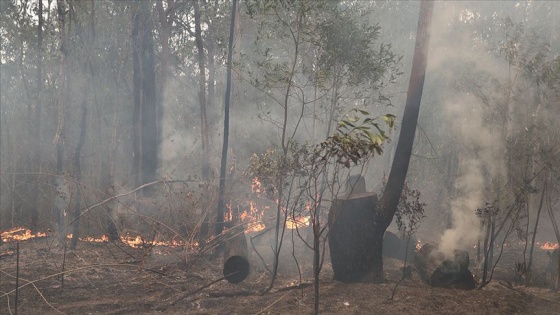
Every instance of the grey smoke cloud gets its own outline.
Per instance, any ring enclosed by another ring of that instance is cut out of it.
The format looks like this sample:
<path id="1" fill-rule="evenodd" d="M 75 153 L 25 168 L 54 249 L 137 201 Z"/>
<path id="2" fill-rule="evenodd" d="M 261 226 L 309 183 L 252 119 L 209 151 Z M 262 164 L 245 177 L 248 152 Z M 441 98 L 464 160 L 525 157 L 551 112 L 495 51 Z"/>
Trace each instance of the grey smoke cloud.
<path id="1" fill-rule="evenodd" d="M 474 211 L 484 203 L 485 178 L 500 176 L 503 171 L 503 157 L 501 153 L 504 147 L 499 128 L 489 123 L 480 100 L 470 93 L 453 90 L 452 86 L 448 86 L 446 91 L 441 93 L 441 99 L 444 106 L 446 121 L 452 131 L 453 141 L 458 144 L 458 174 L 454 184 L 456 193 L 454 198 L 449 202 L 452 220 L 452 227 L 442 233 L 438 249 L 449 258 L 455 249 L 467 249 L 477 242 L 480 231 L 480 221 Z M 499 77 L 504 75 L 503 64 L 489 54 L 484 44 L 476 39 L 466 26 L 462 32 L 450 26 L 455 18 L 455 24 L 462 11 L 460 3 L 453 5 L 440 5 L 436 7 L 432 32 L 432 47 L 428 61 L 430 72 L 444 77 L 446 82 L 454 82 L 460 79 L 463 73 L 457 69 L 466 68 L 474 71 L 483 70 Z"/>

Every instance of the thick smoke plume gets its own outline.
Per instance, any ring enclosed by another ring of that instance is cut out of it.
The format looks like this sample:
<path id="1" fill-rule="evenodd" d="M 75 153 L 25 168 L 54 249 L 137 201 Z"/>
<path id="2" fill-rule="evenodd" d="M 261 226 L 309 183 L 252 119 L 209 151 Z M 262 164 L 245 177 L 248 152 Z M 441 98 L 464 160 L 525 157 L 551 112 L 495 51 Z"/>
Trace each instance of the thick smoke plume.
<path id="1" fill-rule="evenodd" d="M 454 182 L 454 196 L 449 203 L 451 220 L 451 228 L 445 231 L 441 237 L 439 244 L 440 251 L 449 257 L 453 255 L 453 250 L 471 248 L 476 242 L 480 233 L 480 220 L 475 213 L 476 209 L 481 207 L 484 202 L 484 190 L 487 179 L 501 175 L 503 163 L 502 151 L 504 146 L 499 131 L 496 127 L 489 124 L 484 111 L 484 105 L 470 93 L 459 91 L 453 93 L 446 93 L 441 96 L 447 123 L 452 132 L 453 136 L 451 143 L 460 144 L 456 149 L 458 162 L 457 176 Z M 432 48 L 429 63 L 435 72 L 445 77 L 445 82 L 458 82 L 463 74 L 456 69 L 458 64 L 474 64 L 476 68 L 498 73 L 501 65 L 494 59 L 489 58 L 487 52 L 481 47 L 473 47 L 474 39 L 471 32 L 466 31 L 458 36 L 455 29 L 452 37 L 450 28 L 446 27 L 458 12 L 456 7 L 439 6 L 432 32 Z"/>

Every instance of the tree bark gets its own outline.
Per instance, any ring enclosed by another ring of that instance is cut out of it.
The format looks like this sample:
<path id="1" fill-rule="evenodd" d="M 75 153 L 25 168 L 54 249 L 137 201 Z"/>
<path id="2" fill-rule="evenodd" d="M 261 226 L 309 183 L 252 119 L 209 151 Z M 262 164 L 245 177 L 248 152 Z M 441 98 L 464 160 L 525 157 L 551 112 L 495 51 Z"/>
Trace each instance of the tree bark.
<path id="1" fill-rule="evenodd" d="M 82 107 L 82 114 L 80 128 L 80 133 L 78 143 L 76 147 L 74 158 L 75 176 L 76 183 L 78 186 L 76 193 L 74 204 L 74 213 L 72 233 L 72 238 L 70 244 L 70 249 L 76 249 L 79 233 L 79 220 L 81 213 L 80 209 L 81 205 L 81 198 L 82 196 L 80 187 L 81 185 L 81 151 L 83 147 L 85 141 L 87 126 L 87 91 L 85 96 Z"/>
<path id="2" fill-rule="evenodd" d="M 208 179 L 210 175 L 209 156 L 210 158 L 209 149 L 209 132 L 207 115 L 206 92 L 206 62 L 202 38 L 201 19 L 201 14 L 198 0 L 194 1 L 195 36 L 195 40 L 198 53 L 199 81 L 199 94 L 200 110 L 201 128 L 202 148 L 201 157 L 202 165 L 201 174 L 203 179 Z"/>
<path id="3" fill-rule="evenodd" d="M 149 9 L 150 2 L 141 1 L 138 9 L 133 15 L 133 27 L 132 34 L 133 56 L 134 109 L 133 116 L 135 126 L 133 143 L 134 149 L 134 167 L 136 183 L 139 186 L 146 183 L 155 181 L 158 164 L 158 148 L 159 144 L 158 137 L 155 79 L 153 35 L 152 33 L 153 25 Z M 142 190 L 144 196 L 149 197 L 152 192 L 152 186 L 148 186 Z"/>
<path id="4" fill-rule="evenodd" d="M 67 51 L 66 42 L 66 6 L 64 0 L 57 0 L 57 8 L 60 46 L 59 49 L 62 57 L 59 64 L 58 73 L 59 87 L 58 85 L 57 124 L 57 128 L 54 142 L 56 146 L 56 176 L 55 184 L 57 191 L 55 206 L 57 221 L 57 227 L 60 244 L 65 244 L 66 240 L 66 228 L 65 217 L 69 199 L 69 194 L 67 184 L 63 174 L 64 168 L 63 156 L 64 152 L 65 130 L 65 106 L 66 84 L 66 74 L 65 67 Z"/>
<path id="5" fill-rule="evenodd" d="M 233 0 L 228 47 L 227 71 L 226 78 L 226 88 L 224 106 L 224 122 L 223 141 L 221 161 L 220 171 L 219 192 L 217 211 L 217 218 L 215 234 L 218 235 L 222 232 L 223 228 L 226 182 L 227 157 L 229 134 L 229 115 L 230 105 L 231 89 L 232 81 L 231 83 L 232 70 L 233 43 L 234 35 L 235 13 L 237 5 L 237 0 Z"/>
<path id="6" fill-rule="evenodd" d="M 158 13 L 160 26 L 160 43 L 162 48 L 160 57 L 161 63 L 161 74 L 159 82 L 159 88 L 157 100 L 157 113 L 158 117 L 156 121 L 157 122 L 158 138 L 161 140 L 163 136 L 163 128 L 162 124 L 163 114 L 163 105 L 166 82 L 170 76 L 169 65 L 170 51 L 169 44 L 169 40 L 171 36 L 171 29 L 176 13 L 177 5 L 174 0 L 167 0 L 167 9 L 164 11 L 163 4 L 163 0 L 156 0 L 156 8 Z"/>
<path id="7" fill-rule="evenodd" d="M 390 224 L 395 214 L 404 185 L 412 152 L 420 106 L 427 64 L 429 37 L 429 29 L 431 22 L 433 7 L 434 3 L 430 0 L 422 0 L 420 4 L 420 11 L 413 62 L 407 97 L 398 144 L 395 153 L 395 157 L 391 169 L 385 191 L 382 195 L 374 224 L 374 233 L 376 238 L 375 245 L 372 249 L 374 258 L 371 278 L 376 281 L 383 281 L 383 275 L 382 240 L 385 231 Z"/>
<path id="8" fill-rule="evenodd" d="M 104 167 L 107 171 L 103 174 L 101 182 L 101 187 L 104 187 L 105 191 L 105 198 L 113 197 L 116 195 L 115 170 L 115 161 L 118 144 L 117 139 L 119 121 L 118 116 L 115 112 L 114 121 L 114 125 L 111 143 L 109 161 L 109 165 Z M 114 209 L 117 204 L 117 200 L 113 200 L 104 205 L 105 213 L 105 220 L 107 232 L 110 241 L 116 242 L 120 239 L 117 227 L 113 215 Z"/>
<path id="9" fill-rule="evenodd" d="M 35 133 L 34 138 L 37 142 L 34 151 L 33 165 L 37 168 L 37 177 L 32 184 L 31 195 L 31 225 L 30 229 L 34 234 L 37 230 L 38 224 L 38 212 L 39 190 L 39 181 L 41 169 L 42 145 L 40 140 L 41 138 L 41 128 L 42 96 L 41 98 L 43 82 L 42 74 L 43 44 L 43 4 L 42 0 L 38 0 L 38 11 L 37 50 L 38 54 L 37 59 L 37 85 L 36 92 L 37 98 L 34 119 L 34 123 Z"/>
<path id="10" fill-rule="evenodd" d="M 80 133 L 74 156 L 75 180 L 78 187 L 74 201 L 74 210 L 72 236 L 70 243 L 70 249 L 74 249 L 76 248 L 79 236 L 79 230 L 81 211 L 81 201 L 82 197 L 81 182 L 81 152 L 85 141 L 87 129 L 88 103 L 90 88 L 92 91 L 94 87 L 93 84 L 93 68 L 89 54 L 87 55 L 84 67 L 84 76 L 87 76 L 88 69 L 91 75 L 90 79 L 91 79 L 92 86 L 85 89 L 84 98 L 82 104 L 82 113 L 80 127 Z M 92 46 L 95 36 L 95 2 L 92 0 L 91 5 L 89 39 L 87 46 L 88 51 L 92 51 Z"/>

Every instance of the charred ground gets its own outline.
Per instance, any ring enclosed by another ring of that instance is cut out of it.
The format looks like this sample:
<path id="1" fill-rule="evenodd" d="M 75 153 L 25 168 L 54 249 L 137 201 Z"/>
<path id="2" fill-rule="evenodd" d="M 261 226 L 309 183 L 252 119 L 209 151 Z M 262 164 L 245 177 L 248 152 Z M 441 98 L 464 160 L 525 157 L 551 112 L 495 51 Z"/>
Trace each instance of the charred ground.
<path id="1" fill-rule="evenodd" d="M 288 313 L 307 314 L 313 312 L 313 291 L 309 264 L 301 263 L 302 277 L 291 267 L 281 267 L 278 281 L 270 293 L 261 296 L 257 292 L 267 286 L 269 278 L 265 271 L 252 270 L 248 279 L 236 285 L 221 281 L 181 300 L 177 300 L 221 277 L 223 260 L 210 255 L 186 254 L 182 248 L 157 246 L 148 250 L 129 247 L 123 244 L 80 242 L 76 250 L 66 252 L 63 279 L 61 274 L 64 250 L 54 245 L 54 239 L 49 237 L 20 242 L 18 314 L 241 314 L 283 314 Z M 332 280 L 332 271 L 329 261 L 325 262 L 321 276 L 321 314 L 361 314 L 374 312 L 378 314 L 555 314 L 560 306 L 560 294 L 542 286 L 523 286 L 516 277 L 514 264 L 521 248 L 508 247 L 491 283 L 480 290 L 469 291 L 433 288 L 422 282 L 416 271 L 398 287 L 394 300 L 390 300 L 391 292 L 402 274 L 403 261 L 385 258 L 386 284 L 366 283 L 347 284 Z M 0 246 L 1 290 L 0 314 L 14 313 L 16 262 L 16 244 L 10 242 Z M 542 269 L 547 263 L 547 254 L 541 250 L 536 255 L 536 267 Z"/>

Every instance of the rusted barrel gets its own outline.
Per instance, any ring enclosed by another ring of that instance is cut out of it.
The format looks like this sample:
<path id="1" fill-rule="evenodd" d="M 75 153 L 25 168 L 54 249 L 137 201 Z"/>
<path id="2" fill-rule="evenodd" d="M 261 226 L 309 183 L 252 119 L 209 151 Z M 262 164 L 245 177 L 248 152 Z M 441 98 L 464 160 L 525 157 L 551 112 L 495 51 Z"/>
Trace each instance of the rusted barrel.
<path id="1" fill-rule="evenodd" d="M 235 224 L 231 222 L 225 226 L 230 227 L 224 235 L 226 239 L 225 243 L 223 275 L 229 283 L 239 283 L 245 280 L 249 274 L 250 266 L 248 258 L 248 252 L 247 243 L 244 232 L 244 225 L 239 223 Z"/>
<path id="2" fill-rule="evenodd" d="M 370 270 L 372 265 L 372 253 L 371 249 L 375 240 L 372 232 L 373 228 L 375 208 L 377 201 L 377 196 L 373 193 L 362 193 L 360 194 L 353 194 L 345 199 L 338 199 L 334 200 L 329 213 L 329 234 L 328 239 L 332 266 L 334 274 L 334 280 L 345 282 L 357 282 L 363 280 Z"/>

